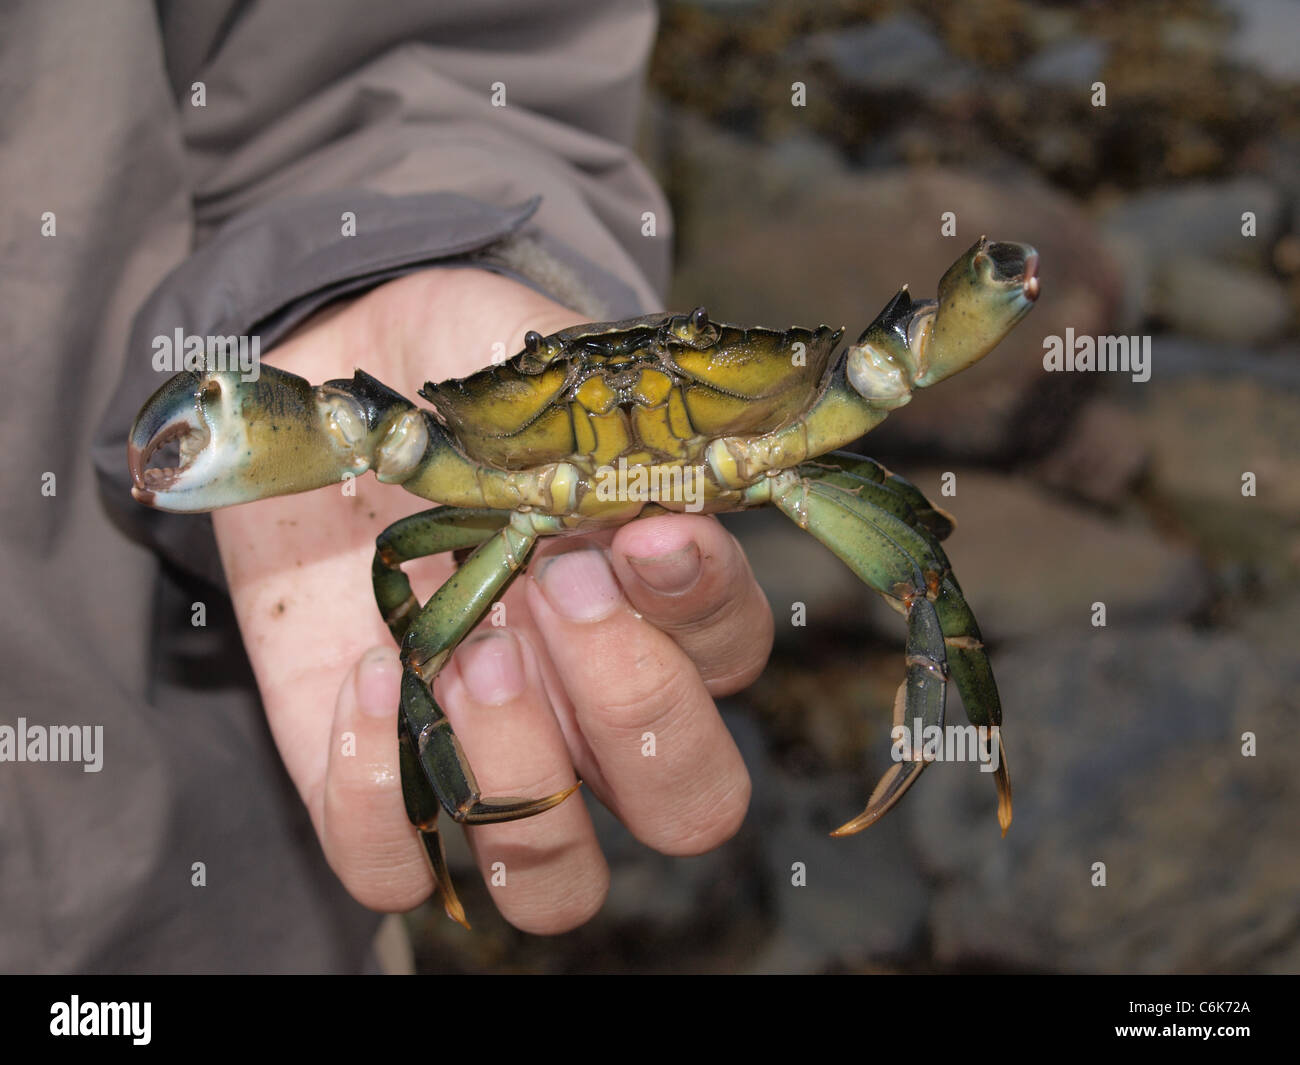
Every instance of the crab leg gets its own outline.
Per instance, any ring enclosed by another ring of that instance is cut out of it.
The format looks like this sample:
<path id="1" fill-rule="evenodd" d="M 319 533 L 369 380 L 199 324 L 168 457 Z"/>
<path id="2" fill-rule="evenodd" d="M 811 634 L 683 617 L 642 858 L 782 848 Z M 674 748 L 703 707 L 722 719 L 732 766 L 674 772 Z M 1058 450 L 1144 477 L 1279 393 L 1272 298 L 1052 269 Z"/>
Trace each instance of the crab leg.
<path id="1" fill-rule="evenodd" d="M 977 627 L 932 530 L 919 520 L 913 507 L 901 513 L 909 489 L 931 510 L 918 491 L 903 482 L 905 488 L 858 477 L 843 467 L 863 463 L 873 477 L 879 465 L 844 454 L 838 467 L 825 464 L 801 468 L 804 478 L 785 473 L 750 491 L 755 502 L 765 496 L 829 547 L 871 587 L 899 604 L 909 621 L 908 659 L 909 675 L 895 707 L 896 724 L 921 720 L 923 728 L 943 723 L 941 695 L 936 708 L 927 691 L 913 691 L 939 662 L 953 676 L 973 724 L 1000 724 L 1001 713 L 996 690 Z M 836 836 L 860 831 L 891 808 L 924 767 L 924 761 L 895 765 L 876 787 L 863 814 L 836 831 Z M 999 759 L 996 781 L 999 793 L 999 820 L 1004 833 L 1011 819 L 1010 787 L 999 735 Z"/>
<path id="2" fill-rule="evenodd" d="M 916 557 L 903 543 L 917 536 L 905 523 L 880 510 L 880 523 L 864 519 L 851 492 L 785 471 L 757 485 L 747 494 L 749 502 L 771 502 L 841 557 L 870 588 L 901 602 L 908 619 L 907 677 L 896 698 L 896 716 L 908 721 L 920 720 L 924 728 L 943 725 L 947 674 L 944 639 L 933 604 L 927 599 L 927 591 L 941 576 L 932 566 L 936 561 L 921 540 L 922 558 Z M 851 834 L 862 830 L 894 807 L 927 764 L 916 756 L 920 745 L 913 744 L 913 759 L 895 764 L 877 784 L 863 813 L 836 830 L 833 835 Z"/>
<path id="3" fill-rule="evenodd" d="M 403 518 L 386 529 L 377 539 L 377 548 L 371 572 L 377 601 L 384 620 L 400 644 L 419 606 L 401 564 L 416 558 L 476 546 L 508 522 L 508 515 L 498 511 L 442 507 Z M 468 928 L 468 924 L 450 876 L 437 823 L 438 800 L 417 757 L 405 714 L 398 714 L 399 756 L 404 799 L 409 821 L 416 826 L 447 914 Z"/>
<path id="4" fill-rule="evenodd" d="M 487 824 L 530 817 L 552 808 L 578 788 L 577 784 L 540 799 L 483 798 L 472 770 L 446 716 L 432 695 L 432 682 L 453 651 L 524 567 L 539 535 L 559 530 L 558 520 L 515 512 L 505 514 L 454 508 L 438 508 L 398 521 L 380 536 L 373 569 L 378 601 L 392 632 L 401 634 L 403 672 L 399 721 L 403 790 L 408 816 L 419 831 L 449 917 L 469 927 L 450 880 L 437 826 L 439 804 L 459 824 Z M 409 583 L 399 567 L 403 561 L 476 543 L 480 546 L 411 619 L 413 599 Z"/>
<path id="5" fill-rule="evenodd" d="M 801 464 L 797 471 L 803 476 L 838 485 L 863 497 L 916 527 L 927 529 L 935 541 L 945 540 L 956 526 L 949 514 L 933 505 L 910 481 L 890 471 L 882 464 L 871 458 L 844 451 L 835 451 L 821 458 Z"/>
<path id="6" fill-rule="evenodd" d="M 376 552 L 372 566 L 372 581 L 380 611 L 393 636 L 400 644 L 419 606 L 401 564 L 418 558 L 478 546 L 509 522 L 509 513 L 485 508 L 436 507 L 401 519 L 384 530 L 376 540 Z"/>
<path id="7" fill-rule="evenodd" d="M 1000 699 L 980 630 L 938 543 L 953 527 L 952 518 L 931 505 L 918 489 L 872 460 L 842 451 L 828 457 L 838 460 L 836 464 L 806 464 L 799 469 L 805 475 L 854 491 L 861 502 L 874 504 L 901 518 L 927 539 L 946 569 L 935 604 L 945 637 L 950 674 L 959 691 L 968 718 L 974 726 L 999 726 L 998 740 L 999 750 L 995 780 L 999 797 L 998 817 L 1004 835 L 1012 819 L 1012 794 L 1004 747 L 1000 733 L 1002 717 Z M 892 489 L 910 504 L 913 516 L 899 509 L 896 499 L 885 498 L 885 489 Z M 860 472 L 871 479 L 854 487 Z M 874 481 L 880 471 L 886 476 L 884 483 Z"/>

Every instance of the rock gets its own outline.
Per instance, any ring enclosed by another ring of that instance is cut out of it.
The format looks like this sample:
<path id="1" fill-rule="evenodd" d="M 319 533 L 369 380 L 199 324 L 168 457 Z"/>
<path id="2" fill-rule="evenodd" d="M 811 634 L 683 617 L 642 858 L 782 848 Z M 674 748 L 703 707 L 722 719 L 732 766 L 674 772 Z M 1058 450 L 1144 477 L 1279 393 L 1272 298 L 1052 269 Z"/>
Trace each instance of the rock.
<path id="1" fill-rule="evenodd" d="M 1246 67 L 1259 71 L 1276 80 L 1290 84 L 1300 83 L 1300 50 L 1295 46 L 1300 37 L 1300 7 L 1289 0 L 1225 0 L 1224 5 L 1237 19 L 1236 30 L 1229 42 L 1229 54 Z"/>
<path id="2" fill-rule="evenodd" d="M 1278 339 L 1291 324 L 1292 310 L 1286 287 L 1260 271 L 1196 256 L 1188 256 L 1165 264 L 1153 287 L 1151 311 L 1159 318 L 1180 332 L 1212 340 L 1257 345 Z"/>
<path id="3" fill-rule="evenodd" d="M 1271 584 L 1300 570 L 1300 387 L 1283 388 L 1279 380 L 1227 376 L 1229 368 L 1240 368 L 1227 352 L 1218 354 L 1224 372 L 1217 375 L 1177 377 L 1143 393 L 1141 425 L 1153 458 L 1150 473 L 1152 492 L 1175 513 L 1193 537 L 1219 558 L 1246 561 Z M 1243 495 L 1243 474 L 1254 474 L 1254 495 Z M 1160 349 L 1154 352 L 1155 374 L 1160 374 Z"/>
<path id="4" fill-rule="evenodd" d="M 906 91 L 929 97 L 945 97 L 973 80 L 969 65 L 954 58 L 926 23 L 909 14 L 900 14 L 876 22 L 813 34 L 795 47 L 796 53 L 827 62 L 842 81 L 857 88 L 873 91 Z"/>
<path id="5" fill-rule="evenodd" d="M 1174 17 L 1160 20 L 1159 33 L 1162 50 L 1205 63 L 1213 62 L 1223 50 L 1222 33 L 1212 19 L 1180 18 Z"/>
<path id="6" fill-rule="evenodd" d="M 1148 461 L 1149 452 L 1139 419 L 1132 411 L 1111 400 L 1099 397 L 1087 404 L 1058 447 L 1043 459 L 1033 470 L 1034 477 L 1059 493 L 1115 509 L 1123 502 Z"/>
<path id="7" fill-rule="evenodd" d="M 1283 341 L 1260 351 L 1219 343 L 1210 343 L 1177 334 L 1163 334 L 1152 337 L 1152 375 L 1160 380 L 1203 378 L 1215 380 L 1249 380 L 1281 392 L 1300 396 L 1300 343 Z M 1133 387 L 1128 395 L 1141 407 L 1149 397 L 1147 386 Z"/>
<path id="8" fill-rule="evenodd" d="M 1120 335 L 1128 335 L 1140 332 L 1145 328 L 1152 313 L 1154 299 L 1153 288 L 1157 264 L 1149 248 L 1140 236 L 1114 229 L 1106 228 L 1099 231 L 1099 236 L 1124 281 L 1119 290 L 1119 301 L 1111 331 Z"/>
<path id="9" fill-rule="evenodd" d="M 1249 176 L 1218 182 L 1197 182 L 1143 192 L 1122 201 L 1102 214 L 1100 221 L 1107 233 L 1135 243 L 1148 256 L 1154 267 L 1192 255 L 1216 261 L 1230 261 L 1267 268 L 1273 244 L 1287 226 L 1283 197 L 1271 182 Z M 1244 236 L 1242 214 L 1248 211 L 1255 213 L 1255 237 Z"/>
<path id="10" fill-rule="evenodd" d="M 1070 11 L 1039 5 L 1032 5 L 1023 9 L 1026 33 L 1031 42 L 1041 48 L 1045 48 L 1062 44 L 1076 37 L 1079 32 L 1075 14 Z"/>
<path id="11" fill-rule="evenodd" d="M 1083 92 L 1101 77 L 1109 52 L 1106 42 L 1088 36 L 1077 36 L 1041 51 L 1025 64 L 1021 76 L 1030 83 Z"/>
<path id="12" fill-rule="evenodd" d="M 795 323 L 844 325 L 856 337 L 904 282 L 919 296 L 931 295 L 944 271 L 980 235 L 1031 242 L 1041 251 L 1043 295 L 1034 311 L 990 357 L 942 387 L 923 391 L 871 435 L 873 449 L 958 454 L 970 459 L 1032 455 L 1054 436 L 1084 391 L 1078 382 L 1042 373 L 1043 338 L 1073 327 L 1077 333 L 1108 333 L 1122 284 L 1084 215 L 1067 198 L 1014 171 L 997 181 L 949 170 L 890 170 L 866 173 L 796 170 L 789 160 L 677 114 L 675 188 L 679 211 L 679 263 L 670 305 L 688 307 L 704 304 L 718 319 L 780 327 Z M 945 211 L 957 213 L 957 238 L 939 234 Z"/>
<path id="13" fill-rule="evenodd" d="M 927 867 L 942 880 L 930 928 L 936 959 L 941 966 L 1018 968 L 1052 972 L 1288 972 L 1300 967 L 1300 932 L 1294 918 L 1295 885 L 1300 882 L 1300 780 L 1294 772 L 1294 752 L 1300 739 L 1300 711 L 1293 695 L 1300 676 L 1294 651 L 1292 622 L 1269 625 L 1271 651 L 1233 635 L 1202 635 L 1180 628 L 1105 630 L 1028 642 L 1002 652 L 996 663 L 1006 711 L 1004 734 L 1015 793 L 1015 819 L 1005 840 L 998 839 L 992 784 L 971 766 L 932 766 L 906 800 L 914 840 Z M 1256 756 L 1242 757 L 1245 732 L 1256 736 Z M 1105 887 L 1093 886 L 1096 862 L 1105 862 Z"/>
<path id="14" fill-rule="evenodd" d="M 764 851 L 769 892 L 776 909 L 776 934 L 746 970 L 752 972 L 823 972 L 833 967 L 859 968 L 907 955 L 916 950 L 925 924 L 930 893 L 906 847 L 902 819 L 888 818 L 857 835 L 836 840 L 827 833 L 862 810 L 865 800 L 864 781 L 841 773 L 806 779 L 776 773 L 769 782 L 775 790 L 776 807 L 764 821 Z M 805 886 L 795 886 L 796 862 L 801 864 Z"/>
<path id="15" fill-rule="evenodd" d="M 941 470 L 929 469 L 908 477 L 928 496 L 956 518 L 957 529 L 943 545 L 987 641 L 1001 641 L 1032 636 L 1045 631 L 1089 632 L 1092 603 L 1103 602 L 1110 626 L 1187 617 L 1204 602 L 1209 586 L 1201 563 L 1189 549 L 1166 543 L 1138 522 L 1106 520 L 1082 507 L 1052 498 L 1026 478 L 1005 476 L 969 469 L 956 469 L 956 495 L 947 499 L 939 494 Z M 879 614 L 880 624 L 898 625 L 897 615 Z"/>

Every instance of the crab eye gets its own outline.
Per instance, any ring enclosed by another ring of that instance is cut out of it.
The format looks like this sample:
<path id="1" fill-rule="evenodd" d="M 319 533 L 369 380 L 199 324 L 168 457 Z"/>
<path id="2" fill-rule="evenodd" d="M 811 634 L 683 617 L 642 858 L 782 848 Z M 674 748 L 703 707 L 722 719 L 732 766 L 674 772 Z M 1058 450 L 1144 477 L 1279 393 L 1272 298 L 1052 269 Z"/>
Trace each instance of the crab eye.
<path id="1" fill-rule="evenodd" d="M 708 315 L 706 309 L 702 306 L 695 308 L 691 315 L 691 323 L 695 330 L 702 331 L 708 327 L 709 323 Z"/>
<path id="2" fill-rule="evenodd" d="M 535 355 L 539 352 L 543 338 L 536 330 L 530 330 L 525 334 L 524 341 L 525 350 L 529 353 Z"/>

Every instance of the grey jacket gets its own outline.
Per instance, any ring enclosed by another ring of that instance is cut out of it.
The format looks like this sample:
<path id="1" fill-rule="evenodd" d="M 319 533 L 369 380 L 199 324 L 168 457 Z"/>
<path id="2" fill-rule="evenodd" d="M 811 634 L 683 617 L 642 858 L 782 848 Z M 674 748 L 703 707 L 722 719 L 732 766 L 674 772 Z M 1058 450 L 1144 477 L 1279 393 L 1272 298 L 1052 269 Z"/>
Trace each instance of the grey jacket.
<path id="1" fill-rule="evenodd" d="M 169 3 L 32 0 L 0 8 L 2 337 L 6 386 L 0 389 L 0 452 L 5 456 L 0 715 L 0 968 L 6 971 L 354 971 L 364 969 L 378 918 L 350 900 L 326 865 L 302 804 L 279 763 L 222 586 L 208 520 L 151 513 L 129 500 L 124 440 L 134 413 L 161 381 L 150 365 L 155 335 L 260 333 L 264 348 L 323 303 L 418 268 L 467 259 L 517 277 L 595 318 L 653 310 L 667 277 L 669 225 L 662 197 L 629 149 L 655 19 L 649 3 L 365 0 Z M 209 603 L 206 627 L 190 625 L 190 603 Z M 341 212 L 355 212 L 357 236 L 340 235 Z M 655 214 L 657 236 L 642 236 L 645 212 Z"/>

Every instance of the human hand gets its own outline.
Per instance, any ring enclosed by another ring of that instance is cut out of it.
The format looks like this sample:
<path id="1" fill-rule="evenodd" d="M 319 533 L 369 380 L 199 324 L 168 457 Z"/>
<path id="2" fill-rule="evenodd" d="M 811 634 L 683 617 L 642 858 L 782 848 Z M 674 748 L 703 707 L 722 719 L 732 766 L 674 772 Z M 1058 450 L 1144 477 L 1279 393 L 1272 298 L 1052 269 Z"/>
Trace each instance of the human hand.
<path id="1" fill-rule="evenodd" d="M 506 627 L 482 626 L 467 638 L 435 681 L 435 691 L 487 796 L 541 797 L 582 779 L 640 840 L 668 855 L 701 854 L 731 837 L 745 816 L 750 779 L 712 699 L 742 689 L 763 669 L 773 638 L 771 613 L 734 538 L 709 516 L 673 515 L 650 518 L 592 536 L 542 539 L 530 569 L 506 593 Z M 400 672 L 397 651 L 375 605 L 369 574 L 375 538 L 389 523 L 429 505 L 394 487 L 362 477 L 346 496 L 336 487 L 217 511 L 213 521 L 235 608 L 277 746 L 309 812 L 329 862 L 353 896 L 374 910 L 407 910 L 430 896 L 434 881 L 401 800 L 396 724 Z M 579 320 L 573 312 L 508 279 L 473 269 L 433 269 L 396 280 L 313 319 L 272 352 L 266 361 L 316 382 L 350 376 L 358 366 L 410 398 L 425 381 L 463 376 L 487 364 L 498 342 L 508 356 L 521 349 L 525 331 L 553 332 Z M 492 888 L 495 903 L 512 925 L 537 934 L 565 932 L 595 915 L 607 892 L 609 875 L 584 804 L 572 799 L 537 817 L 467 830 L 480 870 L 505 861 L 508 886 Z M 405 565 L 421 602 L 453 571 L 449 554 Z M 655 733 L 655 757 L 642 756 L 644 732 Z"/>

